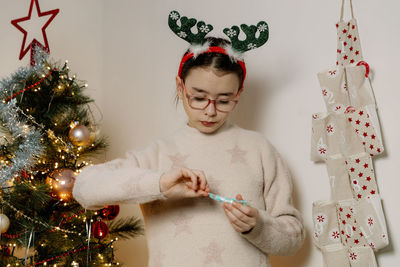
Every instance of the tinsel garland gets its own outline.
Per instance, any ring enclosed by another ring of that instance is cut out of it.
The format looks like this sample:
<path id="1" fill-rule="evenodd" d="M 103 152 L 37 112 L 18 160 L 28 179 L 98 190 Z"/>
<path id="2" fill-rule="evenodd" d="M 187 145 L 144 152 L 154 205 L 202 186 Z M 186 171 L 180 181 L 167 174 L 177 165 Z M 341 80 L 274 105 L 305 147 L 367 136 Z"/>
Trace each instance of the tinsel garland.
<path id="1" fill-rule="evenodd" d="M 55 221 L 49 220 L 47 216 L 42 216 L 40 206 L 37 212 L 31 212 L 20 205 L 14 205 L 15 200 L 15 193 L 11 198 L 8 194 L 14 191 L 18 186 L 11 186 L 8 180 L 21 175 L 34 185 L 33 198 L 42 193 L 43 188 L 34 188 L 39 184 L 36 175 L 41 179 L 46 176 L 44 172 L 36 171 L 26 177 L 24 173 L 32 172 L 37 160 L 42 164 L 42 157 L 46 156 L 50 158 L 44 145 L 49 141 L 55 148 L 49 152 L 62 153 L 62 158 L 67 157 L 64 161 L 75 166 L 81 151 L 81 147 L 76 148 L 70 143 L 59 137 L 56 133 L 61 127 L 52 129 L 53 123 L 46 124 L 40 117 L 33 116 L 37 104 L 25 106 L 36 93 L 49 92 L 50 98 L 47 112 L 54 99 L 65 95 L 71 100 L 76 93 L 77 99 L 71 106 L 91 103 L 91 99 L 81 94 L 82 85 L 75 82 L 75 74 L 72 78 L 68 77 L 68 68 L 66 60 L 64 67 L 60 68 L 55 67 L 47 61 L 48 54 L 36 46 L 35 66 L 22 67 L 0 82 L 0 124 L 5 132 L 5 142 L 2 146 L 0 169 L 0 207 L 4 205 L 8 212 L 22 223 L 30 226 L 13 229 L 12 234 L 3 233 L 0 237 L 8 238 L 10 242 L 14 242 L 11 258 L 6 261 L 11 265 L 17 263 L 28 264 L 29 266 L 46 265 L 52 262 L 57 265 L 63 261 L 70 262 L 69 257 L 77 258 L 86 257 L 86 264 L 92 264 L 103 263 L 103 252 L 105 256 L 104 260 L 109 265 L 114 264 L 114 254 L 111 246 L 114 241 L 109 242 L 91 242 L 92 212 L 87 219 L 85 215 L 81 220 L 80 214 L 87 213 L 84 209 L 72 215 L 61 214 L 64 218 L 59 222 L 58 217 Z M 62 238 L 82 240 L 81 244 L 65 245 L 73 249 L 60 250 L 55 247 L 47 251 L 33 248 L 37 256 L 30 256 L 30 263 L 27 262 L 30 249 L 40 243 L 38 237 L 43 240 L 48 232 L 58 232 L 61 234 L 52 235 L 57 239 Z M 13 255 L 16 245 L 24 234 L 28 237 L 23 245 L 26 249 L 25 258 L 18 258 Z M 125 223 L 126 228 L 116 227 L 115 235 L 121 235 L 127 232 L 126 236 L 136 234 L 137 225 Z M 85 118 L 86 114 L 83 110 L 77 109 L 75 114 L 77 118 Z M 99 258 L 91 259 L 92 254 L 91 250 L 97 250 Z M 67 109 L 68 116 L 66 121 L 76 121 Z M 103 148 L 99 143 L 88 149 Z M 37 206 L 39 200 L 32 201 L 32 206 Z M 74 169 L 79 169 L 84 165 L 88 165 L 84 161 L 79 167 Z M 86 224 L 86 232 L 80 226 Z M 51 166 L 50 169 L 57 168 L 58 162 L 56 162 L 55 167 Z M 70 124 L 62 128 L 68 130 Z M 76 253 L 83 255 L 71 256 Z M 17 179 L 18 185 L 22 182 Z M 52 104 L 57 105 L 56 100 Z M 110 247 L 111 251 L 105 251 Z"/>
<path id="2" fill-rule="evenodd" d="M 0 80 L 0 100 L 4 100 L 13 95 L 15 91 L 23 90 L 26 86 L 25 82 L 20 81 L 25 81 L 27 77 L 31 76 L 34 74 L 38 74 L 46 75 L 46 67 L 44 63 L 48 57 L 47 53 L 40 49 L 40 47 L 35 47 L 35 59 L 36 65 L 32 66 L 20 67 L 17 71 L 10 75 L 10 77 Z"/>
<path id="3" fill-rule="evenodd" d="M 0 171 L 0 187 L 8 180 L 12 179 L 13 176 L 22 170 L 26 170 L 30 168 L 40 156 L 43 153 L 44 149 L 41 143 L 41 134 L 34 128 L 26 124 L 26 120 L 18 116 L 18 108 L 16 105 L 16 100 L 14 99 L 6 103 L 0 101 L 0 120 L 5 128 L 7 129 L 15 140 L 21 140 L 16 151 L 14 153 L 14 157 L 10 161 L 10 165 L 2 164 Z"/>
<path id="4" fill-rule="evenodd" d="M 0 121 L 9 132 L 15 140 L 22 140 L 18 145 L 18 149 L 14 152 L 14 156 L 10 161 L 12 162 L 8 166 L 4 164 L 1 165 L 0 174 L 0 186 L 3 186 L 6 181 L 11 180 L 13 176 L 23 170 L 29 170 L 35 162 L 43 152 L 44 148 L 41 143 L 41 133 L 33 127 L 27 125 L 27 120 L 19 116 L 18 115 L 19 109 L 16 105 L 16 100 L 6 101 L 4 100 L 13 95 L 14 91 L 25 88 L 25 83 L 20 81 L 25 81 L 27 77 L 35 73 L 41 73 L 45 69 L 43 64 L 48 56 L 48 54 L 38 48 L 36 52 L 35 61 L 37 64 L 32 67 L 21 67 L 8 78 L 0 79 Z"/>

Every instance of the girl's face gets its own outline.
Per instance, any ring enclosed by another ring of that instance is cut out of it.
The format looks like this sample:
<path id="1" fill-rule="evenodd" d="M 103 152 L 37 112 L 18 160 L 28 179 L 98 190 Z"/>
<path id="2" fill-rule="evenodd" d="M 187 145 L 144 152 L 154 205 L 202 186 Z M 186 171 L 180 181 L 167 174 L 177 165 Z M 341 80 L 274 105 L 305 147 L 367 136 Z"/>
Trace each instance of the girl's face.
<path id="1" fill-rule="evenodd" d="M 237 98 L 242 90 L 238 93 L 238 89 L 240 84 L 239 78 L 236 73 L 218 71 L 209 67 L 195 67 L 189 71 L 184 83 L 180 77 L 176 76 L 176 83 L 179 99 L 183 101 L 184 108 L 189 120 L 189 126 L 193 127 L 203 133 L 212 133 L 220 128 L 227 119 L 231 111 L 223 112 L 216 109 L 215 103 L 221 103 L 222 108 L 225 108 L 228 102 Z M 207 99 L 216 100 L 218 102 L 210 102 L 205 109 L 194 109 L 189 104 L 188 96 L 197 101 L 198 100 L 205 99 L 205 103 L 207 103 Z"/>

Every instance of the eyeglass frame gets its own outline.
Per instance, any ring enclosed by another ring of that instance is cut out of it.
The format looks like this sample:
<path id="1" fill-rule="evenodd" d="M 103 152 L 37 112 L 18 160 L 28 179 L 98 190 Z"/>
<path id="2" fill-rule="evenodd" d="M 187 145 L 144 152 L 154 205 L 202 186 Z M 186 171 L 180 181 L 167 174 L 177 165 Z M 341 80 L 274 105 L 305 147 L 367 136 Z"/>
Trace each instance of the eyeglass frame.
<path id="1" fill-rule="evenodd" d="M 228 100 L 236 103 L 230 111 L 223 111 L 219 110 L 216 106 L 216 99 L 213 99 L 207 98 L 208 102 L 206 106 L 203 108 L 195 108 L 190 105 L 190 98 L 195 96 L 189 94 L 187 91 L 187 89 L 183 79 L 181 79 L 181 82 L 183 86 L 184 90 L 188 103 L 188 104 L 192 109 L 199 110 L 204 110 L 211 104 L 209 103 L 213 103 L 214 105 L 215 110 L 216 110 L 223 113 L 228 113 L 234 110 L 239 100 L 240 93 L 242 92 L 243 88 L 243 87 L 239 89 L 235 96 L 234 96 L 233 100 Z"/>

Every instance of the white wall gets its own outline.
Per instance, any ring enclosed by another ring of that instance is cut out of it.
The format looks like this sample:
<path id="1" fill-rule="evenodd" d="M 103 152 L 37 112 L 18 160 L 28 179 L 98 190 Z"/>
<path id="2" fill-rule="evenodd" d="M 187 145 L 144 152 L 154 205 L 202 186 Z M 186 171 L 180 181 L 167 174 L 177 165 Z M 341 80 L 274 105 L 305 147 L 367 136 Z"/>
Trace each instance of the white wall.
<path id="1" fill-rule="evenodd" d="M 87 0 L 83 1 L 75 0 L 71 0 L 67 2 L 58 0 L 57 1 L 41 0 L 39 2 L 41 12 L 59 8 L 60 12 L 48 27 L 46 31 L 52 57 L 56 60 L 68 60 L 70 68 L 72 73 L 76 73 L 78 79 L 87 80 L 90 86 L 87 91 L 96 101 L 98 105 L 101 105 L 102 95 L 101 79 L 103 66 L 102 65 L 102 3 L 95 0 Z M 23 34 L 9 22 L 12 20 L 28 16 L 30 0 L 17 1 L 9 0 L 0 0 L 0 56 L 1 60 L 0 69 L 0 77 L 4 78 L 21 66 L 29 64 L 30 51 L 29 51 L 21 61 L 18 60 L 22 42 Z M 38 28 L 42 27 L 39 21 L 35 21 Z M 31 12 L 36 14 L 36 9 Z"/>
<path id="2" fill-rule="evenodd" d="M 325 109 L 315 73 L 335 63 L 336 39 L 335 24 L 339 17 L 340 0 L 330 1 L 313 0 L 293 1 L 286 0 L 220 1 L 155 0 L 149 1 L 116 0 L 112 1 L 60 1 L 40 0 L 42 11 L 59 7 L 61 11 L 47 31 L 54 58 L 69 59 L 72 70 L 88 81 L 91 91 L 103 113 L 103 132 L 110 137 L 111 146 L 106 156 L 107 160 L 123 156 L 128 149 L 142 148 L 152 140 L 174 131 L 185 115 L 181 108 L 176 109 L 173 103 L 174 93 L 174 80 L 181 55 L 187 46 L 185 42 L 174 35 L 167 26 L 167 14 L 174 8 L 184 15 L 204 20 L 214 26 L 213 34 L 220 34 L 225 27 L 241 23 L 253 24 L 265 19 L 270 27 L 270 39 L 266 46 L 248 53 L 246 60 L 249 74 L 245 84 L 246 88 L 232 120 L 244 128 L 260 131 L 268 137 L 281 153 L 288 163 L 294 176 L 295 190 L 295 203 L 304 215 L 305 223 L 309 235 L 312 231 L 311 205 L 313 201 L 330 197 L 328 179 L 324 165 L 312 163 L 309 159 L 309 150 L 311 127 L 311 114 Z M 380 192 L 382 196 L 392 245 L 377 255 L 380 266 L 397 266 L 400 262 L 400 230 L 396 226 L 400 225 L 400 215 L 397 207 L 400 197 L 397 192 L 400 185 L 396 168 L 400 160 L 398 151 L 400 147 L 397 103 L 400 98 L 398 84 L 395 80 L 398 70 L 400 39 L 399 33 L 400 21 L 397 12 L 400 6 L 397 1 L 354 0 L 355 15 L 358 21 L 364 57 L 373 70 L 373 84 L 378 105 L 386 151 L 385 156 L 374 160 Z M 0 77 L 7 75 L 21 64 L 17 59 L 23 35 L 12 27 L 9 20 L 27 15 L 28 1 L 1 0 L 0 15 L 1 56 Z M 311 243 L 310 234 L 304 246 L 296 255 L 289 257 L 273 257 L 273 266 L 292 266 L 315 267 L 323 266 L 321 254 Z M 145 237 L 117 243 L 119 259 L 129 266 L 146 267 L 147 253 Z M 122 215 L 141 214 L 136 205 L 127 205 L 122 208 Z"/>

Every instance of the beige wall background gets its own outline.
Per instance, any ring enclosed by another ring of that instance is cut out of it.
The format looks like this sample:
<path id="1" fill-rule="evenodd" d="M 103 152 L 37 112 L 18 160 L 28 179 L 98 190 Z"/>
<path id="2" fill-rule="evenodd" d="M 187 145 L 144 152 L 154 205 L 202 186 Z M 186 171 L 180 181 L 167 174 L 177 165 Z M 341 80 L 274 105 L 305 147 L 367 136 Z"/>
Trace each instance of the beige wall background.
<path id="1" fill-rule="evenodd" d="M 89 87 L 87 91 L 96 101 L 102 112 L 96 114 L 102 126 L 102 132 L 110 137 L 110 149 L 104 156 L 104 161 L 124 156 L 127 150 L 143 148 L 154 139 L 172 133 L 185 118 L 182 107 L 175 108 L 173 101 L 175 93 L 174 80 L 181 55 L 187 47 L 186 43 L 174 35 L 167 26 L 167 16 L 170 10 L 176 9 L 183 15 L 204 20 L 214 26 L 213 34 L 222 35 L 222 28 L 241 23 L 255 24 L 260 20 L 266 20 L 270 27 L 270 39 L 268 45 L 247 54 L 248 77 L 245 84 L 246 89 L 237 108 L 232 116 L 232 121 L 245 128 L 259 131 L 269 138 L 287 161 L 292 171 L 295 185 L 294 199 L 296 206 L 303 212 L 306 228 L 309 234 L 304 246 L 297 254 L 289 257 L 272 257 L 273 266 L 322 267 L 322 255 L 311 243 L 310 234 L 312 230 L 311 213 L 311 202 L 329 197 L 328 179 L 324 165 L 312 163 L 309 159 L 309 151 L 311 128 L 311 114 L 325 109 L 315 73 L 335 64 L 336 39 L 335 24 L 339 17 L 340 0 L 305 0 L 301 1 L 285 0 L 260 0 L 246 1 L 234 0 L 210 1 L 156 0 L 148 1 L 116 0 L 112 1 L 100 0 L 39 0 L 42 11 L 60 8 L 60 13 L 48 28 L 47 33 L 53 58 L 63 60 L 68 59 L 71 70 L 80 78 L 88 81 Z M 400 97 L 397 78 L 399 70 L 400 54 L 398 50 L 400 44 L 398 11 L 400 7 L 399 1 L 354 0 L 354 11 L 358 22 L 364 58 L 370 64 L 372 71 L 372 81 L 378 106 L 386 152 L 384 156 L 376 159 L 374 163 L 389 230 L 391 245 L 376 255 L 380 266 L 398 266 L 400 262 L 400 238 L 398 204 L 400 200 L 398 166 L 400 161 L 399 116 L 398 104 Z M 29 59 L 17 60 L 23 35 L 10 24 L 11 19 L 27 16 L 30 0 L 0 0 L 0 77 L 6 77 L 19 66 L 27 64 Z M 145 267 L 147 262 L 146 236 L 131 240 L 117 242 L 117 258 L 128 266 Z M 123 205 L 121 216 L 134 214 L 141 217 L 138 205 Z M 346 9 L 345 18 L 351 17 Z"/>

